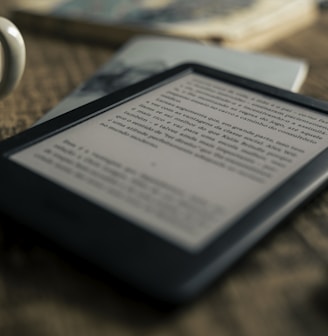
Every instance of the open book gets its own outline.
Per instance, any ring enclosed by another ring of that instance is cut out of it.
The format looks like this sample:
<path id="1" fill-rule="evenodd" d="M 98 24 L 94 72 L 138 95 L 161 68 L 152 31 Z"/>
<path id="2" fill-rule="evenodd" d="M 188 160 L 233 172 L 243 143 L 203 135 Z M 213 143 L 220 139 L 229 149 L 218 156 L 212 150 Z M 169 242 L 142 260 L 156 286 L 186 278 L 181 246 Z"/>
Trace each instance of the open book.
<path id="1" fill-rule="evenodd" d="M 259 53 L 238 51 L 227 48 L 202 44 L 177 38 L 141 36 L 131 40 L 125 45 L 89 79 L 45 115 L 39 122 L 47 120 L 105 95 L 132 84 L 149 76 L 181 63 L 192 62 L 201 63 L 205 65 L 246 77 L 292 91 L 298 91 L 307 74 L 308 66 L 303 60 L 280 57 Z"/>
<path id="2" fill-rule="evenodd" d="M 141 34 L 151 34 L 176 36 L 193 39 L 218 41 L 223 44 L 240 48 L 258 48 L 268 44 L 301 28 L 312 22 L 317 13 L 315 0 L 171 0 L 87 0 L 15 0 L 13 7 L 13 18 L 17 24 L 30 28 L 40 29 L 68 37 L 81 38 L 96 41 L 103 41 L 119 44 L 126 41 L 131 37 Z"/>

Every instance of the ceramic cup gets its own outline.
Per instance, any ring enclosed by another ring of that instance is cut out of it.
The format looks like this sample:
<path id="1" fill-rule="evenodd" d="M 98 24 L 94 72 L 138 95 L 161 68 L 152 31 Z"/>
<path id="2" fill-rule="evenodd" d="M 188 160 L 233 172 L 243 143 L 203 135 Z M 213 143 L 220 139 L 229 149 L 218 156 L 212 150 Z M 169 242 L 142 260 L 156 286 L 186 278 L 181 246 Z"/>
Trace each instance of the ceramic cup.
<path id="1" fill-rule="evenodd" d="M 24 41 L 22 35 L 14 24 L 6 18 L 0 17 L 0 99 L 10 93 L 16 86 L 19 82 L 21 78 L 24 71 L 25 65 L 25 61 L 26 53 Z"/>

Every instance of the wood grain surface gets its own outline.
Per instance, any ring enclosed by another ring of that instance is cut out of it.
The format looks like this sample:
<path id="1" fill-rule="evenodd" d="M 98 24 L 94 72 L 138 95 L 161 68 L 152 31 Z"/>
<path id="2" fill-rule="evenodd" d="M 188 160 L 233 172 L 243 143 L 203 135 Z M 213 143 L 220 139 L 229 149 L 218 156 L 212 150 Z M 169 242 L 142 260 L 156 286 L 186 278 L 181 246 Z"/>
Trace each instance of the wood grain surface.
<path id="1" fill-rule="evenodd" d="M 33 233 L 24 230 L 11 220 L 0 214 L 0 336 L 7 336 L 67 336 L 139 335 L 150 336 L 197 336 L 201 335 L 240 336 L 309 336 L 328 336 L 328 193 L 326 189 L 313 201 L 286 221 L 240 261 L 199 298 L 190 304 L 174 309 L 157 306 L 88 267 L 47 245 Z M 110 46 L 86 44 L 23 31 L 27 47 L 27 68 L 21 83 L 14 93 L 0 102 L 0 139 L 4 139 L 29 127 L 69 92 L 89 76 L 104 62 L 109 59 L 113 51 Z M 265 52 L 306 59 L 310 65 L 310 71 L 302 90 L 302 94 L 328 100 L 328 12 L 322 12 L 317 22 L 310 27 L 271 46 Z M 10 1 L 1 0 L 0 15 L 7 15 Z"/>

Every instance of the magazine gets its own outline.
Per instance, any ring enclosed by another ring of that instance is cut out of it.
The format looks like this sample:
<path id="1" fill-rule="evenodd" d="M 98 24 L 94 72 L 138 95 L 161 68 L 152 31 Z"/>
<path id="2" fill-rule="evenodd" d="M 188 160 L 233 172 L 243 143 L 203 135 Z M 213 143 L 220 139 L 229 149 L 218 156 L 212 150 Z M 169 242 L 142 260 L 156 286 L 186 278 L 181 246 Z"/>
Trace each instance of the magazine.
<path id="1" fill-rule="evenodd" d="M 307 75 L 308 67 L 307 63 L 303 60 L 280 57 L 259 53 L 238 51 L 227 48 L 203 44 L 170 37 L 160 37 L 140 36 L 140 37 L 132 39 L 110 58 L 94 75 L 75 90 L 41 118 L 39 122 L 45 121 L 98 98 L 141 80 L 149 76 L 179 64 L 189 62 L 196 62 L 238 75 L 243 76 L 292 91 L 298 91 Z"/>

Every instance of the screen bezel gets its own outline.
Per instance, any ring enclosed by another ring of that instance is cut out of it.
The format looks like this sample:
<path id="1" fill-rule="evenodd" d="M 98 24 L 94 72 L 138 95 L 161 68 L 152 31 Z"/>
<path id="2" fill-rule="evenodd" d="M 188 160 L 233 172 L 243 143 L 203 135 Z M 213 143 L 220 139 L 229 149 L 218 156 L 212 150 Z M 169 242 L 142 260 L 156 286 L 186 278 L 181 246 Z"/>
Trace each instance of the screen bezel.
<path id="1" fill-rule="evenodd" d="M 326 114 L 328 110 L 327 104 L 316 100 L 196 64 L 185 64 L 102 98 L 47 122 L 34 127 L 0 144 L 0 159 L 2 194 L 0 198 L 0 206 L 2 211 L 13 216 L 30 227 L 124 280 L 152 295 L 167 301 L 180 301 L 193 296 L 281 221 L 307 199 L 326 185 L 327 181 L 328 151 L 325 150 L 264 199 L 223 233 L 219 235 L 206 246 L 197 252 L 191 253 L 128 221 L 67 190 L 11 161 L 9 157 L 13 154 L 40 141 L 97 115 L 146 92 L 188 72 L 194 72 L 220 80 Z M 17 203 L 21 207 L 17 212 Z M 32 198 L 30 190 L 34 190 Z"/>

